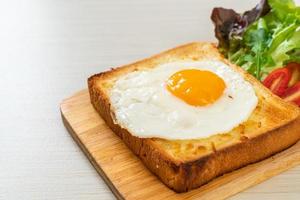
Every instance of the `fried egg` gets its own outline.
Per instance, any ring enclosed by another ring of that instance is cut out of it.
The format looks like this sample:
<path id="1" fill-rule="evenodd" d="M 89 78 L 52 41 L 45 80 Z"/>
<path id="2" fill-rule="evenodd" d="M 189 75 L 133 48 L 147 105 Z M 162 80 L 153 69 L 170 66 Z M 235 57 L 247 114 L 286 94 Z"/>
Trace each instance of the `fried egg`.
<path id="1" fill-rule="evenodd" d="M 173 140 L 195 139 L 208 137 L 212 135 L 229 132 L 240 124 L 247 120 L 257 105 L 258 99 L 251 84 L 244 79 L 240 74 L 221 61 L 209 60 L 205 61 L 190 61 L 174 62 L 160 65 L 154 68 L 138 71 L 131 72 L 123 76 L 116 81 L 110 92 L 112 115 L 115 122 L 135 136 L 142 138 L 161 138 Z"/>

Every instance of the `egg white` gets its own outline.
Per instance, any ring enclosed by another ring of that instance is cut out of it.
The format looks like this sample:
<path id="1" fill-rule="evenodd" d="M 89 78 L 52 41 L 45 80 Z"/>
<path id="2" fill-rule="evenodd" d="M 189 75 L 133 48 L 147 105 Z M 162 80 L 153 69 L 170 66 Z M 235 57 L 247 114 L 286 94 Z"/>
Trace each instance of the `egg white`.
<path id="1" fill-rule="evenodd" d="M 148 70 L 131 72 L 117 80 L 112 89 L 110 95 L 112 109 L 114 113 L 114 121 L 128 130 L 135 136 L 142 138 L 150 138 L 154 137 L 168 139 L 177 139 L 177 140 L 202 138 L 221 133 L 225 133 L 247 120 L 257 105 L 258 99 L 252 86 L 249 82 L 245 81 L 243 77 L 224 63 L 219 61 L 207 60 L 209 61 L 181 62 L 176 62 L 164 64 Z M 223 79 L 226 84 L 226 88 L 222 96 L 215 103 L 202 107 L 198 107 L 192 106 L 171 94 L 166 88 L 166 82 L 170 76 L 177 72 L 185 69 L 195 69 L 211 71 Z"/>

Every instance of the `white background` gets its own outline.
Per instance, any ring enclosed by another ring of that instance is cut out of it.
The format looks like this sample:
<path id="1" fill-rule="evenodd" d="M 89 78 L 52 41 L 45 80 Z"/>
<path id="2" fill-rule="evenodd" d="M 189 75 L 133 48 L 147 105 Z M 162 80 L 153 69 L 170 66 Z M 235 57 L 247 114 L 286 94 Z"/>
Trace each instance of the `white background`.
<path id="1" fill-rule="evenodd" d="M 111 67 L 129 63 L 183 43 L 200 40 L 214 40 L 213 26 L 210 20 L 210 12 L 214 6 L 223 6 L 232 8 L 242 11 L 255 5 L 257 0 L 246 1 L 238 0 L 147 0 L 99 0 L 73 1 L 69 0 L 9 1 L 1 0 L 0 5 L 0 184 L 0 199 L 31 199 L 114 199 L 113 195 L 64 128 L 60 117 L 59 106 L 61 100 L 86 87 L 86 79 L 91 75 Z M 233 199 L 300 199 L 300 166 L 299 166 L 235 196 Z"/>

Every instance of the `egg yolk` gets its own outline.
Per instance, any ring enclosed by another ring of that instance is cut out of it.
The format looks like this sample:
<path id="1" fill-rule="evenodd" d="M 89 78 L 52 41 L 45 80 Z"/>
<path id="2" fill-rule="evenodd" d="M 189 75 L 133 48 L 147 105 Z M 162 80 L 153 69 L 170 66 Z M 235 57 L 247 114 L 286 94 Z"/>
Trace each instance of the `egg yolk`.
<path id="1" fill-rule="evenodd" d="M 215 74 L 209 71 L 200 70 L 194 69 L 189 69 L 185 70 L 179 71 L 168 78 L 167 82 L 167 89 L 175 96 L 186 102 L 188 104 L 194 106 L 204 106 L 210 104 L 214 102 L 221 97 L 226 87 L 225 83 L 222 78 Z"/>

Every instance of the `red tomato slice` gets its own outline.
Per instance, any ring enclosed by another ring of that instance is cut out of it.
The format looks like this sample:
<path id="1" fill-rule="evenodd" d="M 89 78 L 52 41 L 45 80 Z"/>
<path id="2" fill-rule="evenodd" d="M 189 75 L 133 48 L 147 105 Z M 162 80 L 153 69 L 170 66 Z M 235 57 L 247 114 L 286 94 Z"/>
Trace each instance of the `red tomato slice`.
<path id="1" fill-rule="evenodd" d="M 291 74 L 291 78 L 288 85 L 289 87 L 292 86 L 297 83 L 300 79 L 300 64 L 298 63 L 289 63 L 286 67 L 288 68 L 292 75 Z"/>
<path id="2" fill-rule="evenodd" d="M 291 74 L 290 70 L 287 68 L 280 68 L 278 69 L 277 69 L 272 72 L 264 79 L 263 84 L 268 88 L 275 94 L 279 96 L 282 96 L 285 92 L 287 88 L 292 75 Z"/>
<path id="3" fill-rule="evenodd" d="M 298 82 L 292 86 L 288 88 L 284 94 L 283 94 L 282 98 L 287 101 L 296 103 L 299 107 L 300 105 L 300 81 Z"/>

